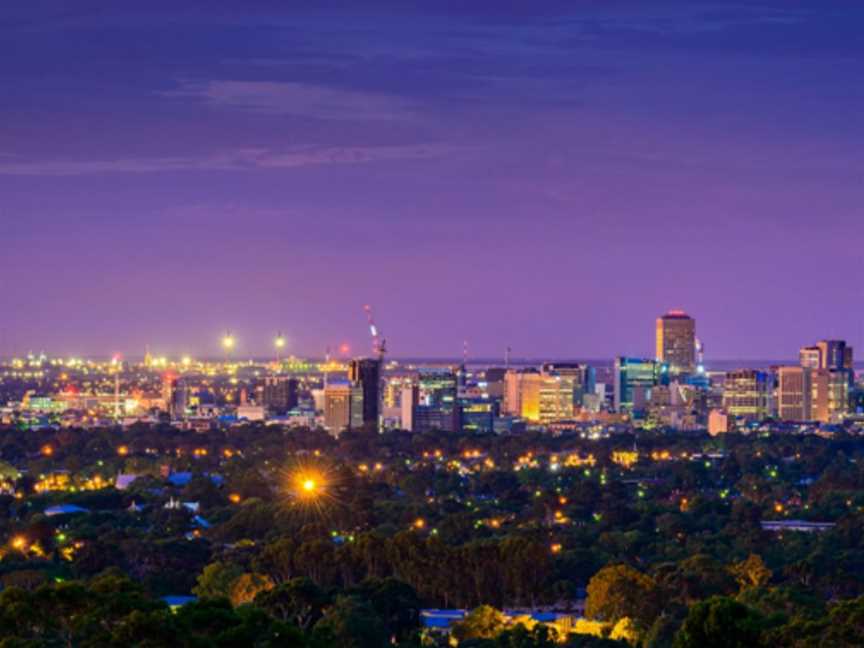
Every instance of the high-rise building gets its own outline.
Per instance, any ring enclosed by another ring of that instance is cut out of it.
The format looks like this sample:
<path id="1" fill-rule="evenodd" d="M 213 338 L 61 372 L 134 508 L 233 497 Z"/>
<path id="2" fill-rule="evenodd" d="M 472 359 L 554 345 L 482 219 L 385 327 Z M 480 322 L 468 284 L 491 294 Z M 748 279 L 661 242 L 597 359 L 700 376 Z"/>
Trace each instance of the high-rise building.
<path id="1" fill-rule="evenodd" d="M 324 425 L 330 433 L 337 436 L 351 425 L 352 387 L 349 383 L 330 381 L 324 390 Z"/>
<path id="2" fill-rule="evenodd" d="M 573 418 L 576 392 L 576 379 L 571 375 L 564 375 L 552 374 L 543 372 L 540 376 L 538 418 L 541 423 L 549 423 Z"/>
<path id="3" fill-rule="evenodd" d="M 355 402 L 354 414 L 351 427 L 363 427 L 370 430 L 377 430 L 379 425 L 381 401 L 381 360 L 374 358 L 353 359 L 349 366 L 348 378 L 354 387 L 359 389 L 360 395 L 360 402 Z"/>
<path id="4" fill-rule="evenodd" d="M 578 406 L 582 406 L 582 400 L 585 394 L 593 394 L 596 381 L 595 369 L 587 365 L 576 363 L 545 363 L 542 368 L 544 374 L 557 375 L 572 378 L 574 386 L 574 404 Z"/>
<path id="5" fill-rule="evenodd" d="M 286 376 L 269 376 L 264 379 L 261 395 L 261 404 L 268 410 L 283 414 L 296 407 L 298 403 L 298 383 L 297 379 Z"/>
<path id="6" fill-rule="evenodd" d="M 800 348 L 800 364 L 804 367 L 815 369 L 842 370 L 853 370 L 853 349 L 843 340 L 821 340 L 815 345 Z"/>
<path id="7" fill-rule="evenodd" d="M 457 399 L 458 383 L 457 375 L 451 370 L 445 369 L 430 368 L 421 370 L 418 375 L 417 394 L 417 400 L 412 412 L 412 431 L 421 432 L 436 430 L 455 432 L 459 430 L 459 416 Z"/>
<path id="8" fill-rule="evenodd" d="M 784 366 L 777 369 L 777 406 L 778 418 L 787 421 L 809 421 L 811 417 L 811 380 L 813 369 L 805 366 Z"/>
<path id="9" fill-rule="evenodd" d="M 525 418 L 529 420 L 539 420 L 539 374 L 535 368 L 517 370 L 508 370 L 505 375 L 503 411 L 506 415 Z"/>
<path id="10" fill-rule="evenodd" d="M 757 421 L 767 418 L 772 414 L 772 403 L 773 381 L 771 375 L 767 372 L 749 369 L 736 370 L 738 371 L 727 372 L 723 387 L 723 407 L 729 415 Z"/>
<path id="11" fill-rule="evenodd" d="M 669 370 L 673 373 L 692 373 L 696 368 L 696 351 L 695 320 L 681 310 L 672 310 L 656 320 L 656 361 L 669 365 Z"/>
<path id="12" fill-rule="evenodd" d="M 617 357 L 614 366 L 613 405 L 615 410 L 621 412 L 637 413 L 644 412 L 651 397 L 651 390 L 657 385 L 668 381 L 668 365 L 648 359 Z"/>
<path id="13" fill-rule="evenodd" d="M 824 340 L 817 342 L 817 346 L 821 354 L 821 369 L 845 369 L 847 360 L 847 346 L 845 341 L 841 340 Z M 850 353 L 849 360 L 851 360 L 851 348 L 849 348 Z"/>
<path id="14" fill-rule="evenodd" d="M 499 409 L 497 400 L 486 398 L 460 398 L 458 404 L 460 426 L 460 432 L 468 434 L 490 434 L 494 432 L 494 425 Z"/>
<path id="15" fill-rule="evenodd" d="M 825 423 L 838 422 L 850 411 L 850 396 L 851 372 L 846 369 L 819 369 L 813 371 L 812 380 L 811 413 L 812 420 Z"/>

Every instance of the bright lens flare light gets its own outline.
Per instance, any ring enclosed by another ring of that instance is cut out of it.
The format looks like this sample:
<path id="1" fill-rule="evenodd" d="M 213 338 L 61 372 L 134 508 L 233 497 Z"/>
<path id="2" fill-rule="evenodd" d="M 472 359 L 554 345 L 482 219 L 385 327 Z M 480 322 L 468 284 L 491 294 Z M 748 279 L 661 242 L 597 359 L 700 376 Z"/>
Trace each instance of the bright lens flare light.
<path id="1" fill-rule="evenodd" d="M 309 519 L 325 519 L 339 507 L 338 496 L 339 491 L 337 474 L 329 471 L 327 466 L 316 462 L 300 463 L 284 471 L 286 502 L 296 514 Z"/>
<path id="2" fill-rule="evenodd" d="M 294 479 L 295 483 L 295 487 L 298 497 L 305 499 L 313 499 L 318 497 L 323 494 L 323 480 L 320 474 L 308 472 L 301 472 L 296 475 Z"/>

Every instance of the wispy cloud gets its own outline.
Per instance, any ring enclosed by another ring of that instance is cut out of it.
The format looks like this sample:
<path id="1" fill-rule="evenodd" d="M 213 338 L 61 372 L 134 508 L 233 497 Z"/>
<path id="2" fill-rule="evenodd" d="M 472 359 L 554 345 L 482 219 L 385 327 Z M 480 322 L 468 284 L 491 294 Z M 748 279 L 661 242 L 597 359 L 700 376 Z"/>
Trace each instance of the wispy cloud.
<path id="1" fill-rule="evenodd" d="M 416 109 L 409 101 L 397 96 L 371 92 L 340 89 L 304 83 L 267 81 L 212 80 L 203 83 L 183 82 L 181 88 L 161 93 L 165 96 L 194 98 L 216 107 L 231 108 L 273 114 L 293 115 L 320 119 L 343 120 L 403 120 L 413 118 Z"/>
<path id="2" fill-rule="evenodd" d="M 181 171 L 221 171 L 267 169 L 286 169 L 318 165 L 371 163 L 376 161 L 423 159 L 438 157 L 459 149 L 452 146 L 441 144 L 423 144 L 407 146 L 293 148 L 280 151 L 261 149 L 243 149 L 197 157 L 125 158 L 106 160 L 78 160 L 0 161 L 0 175 L 74 176 L 113 173 L 147 173 Z"/>

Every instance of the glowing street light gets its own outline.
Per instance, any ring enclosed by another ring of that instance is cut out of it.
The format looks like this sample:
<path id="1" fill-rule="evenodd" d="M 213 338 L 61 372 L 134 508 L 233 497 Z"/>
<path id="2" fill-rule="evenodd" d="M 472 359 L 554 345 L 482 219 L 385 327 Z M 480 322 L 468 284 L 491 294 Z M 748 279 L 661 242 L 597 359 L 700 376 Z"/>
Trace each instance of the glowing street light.
<path id="1" fill-rule="evenodd" d="M 226 331 L 225 335 L 222 338 L 221 343 L 225 354 L 226 362 L 231 352 L 236 345 L 236 339 L 230 331 Z"/>
<path id="2" fill-rule="evenodd" d="M 285 347 L 287 342 L 285 336 L 280 331 L 274 340 L 274 346 L 276 350 L 276 362 L 278 363 L 281 358 L 281 352 Z"/>

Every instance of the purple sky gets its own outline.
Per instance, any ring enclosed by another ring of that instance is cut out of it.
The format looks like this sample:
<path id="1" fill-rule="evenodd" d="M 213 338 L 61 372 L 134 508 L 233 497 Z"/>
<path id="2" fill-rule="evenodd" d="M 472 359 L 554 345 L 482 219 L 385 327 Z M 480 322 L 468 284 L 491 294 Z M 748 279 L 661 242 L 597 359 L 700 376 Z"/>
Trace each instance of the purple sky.
<path id="1" fill-rule="evenodd" d="M 861 286 L 864 273 L 864 9 L 859 2 L 772 0 L 730 2 L 658 1 L 440 2 L 184 1 L 118 2 L 28 0 L 3 9 L 0 23 L 0 221 L 2 225 L 0 355 L 27 352 L 141 355 L 146 343 L 157 353 L 217 354 L 221 330 L 237 332 L 240 355 L 268 353 L 274 332 L 284 329 L 293 353 L 316 354 L 347 339 L 358 353 L 369 348 L 362 305 L 372 303 L 393 356 L 458 356 L 466 339 L 474 356 L 500 356 L 508 343 L 516 356 L 590 357 L 653 353 L 653 318 L 672 306 L 694 314 L 709 358 L 793 358 L 799 346 L 830 335 L 864 345 Z"/>

